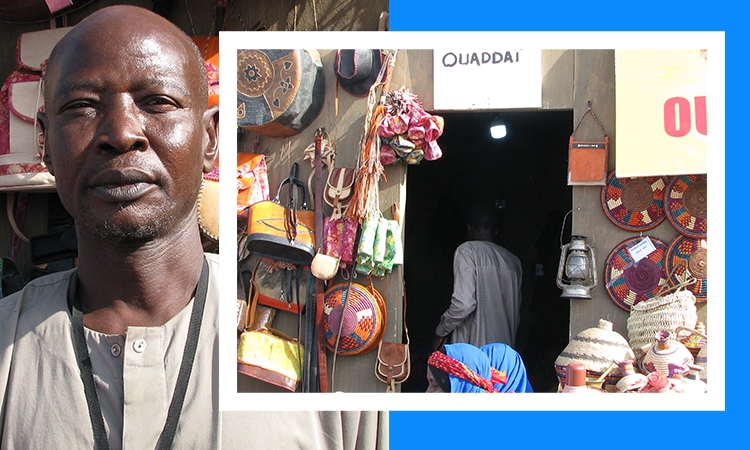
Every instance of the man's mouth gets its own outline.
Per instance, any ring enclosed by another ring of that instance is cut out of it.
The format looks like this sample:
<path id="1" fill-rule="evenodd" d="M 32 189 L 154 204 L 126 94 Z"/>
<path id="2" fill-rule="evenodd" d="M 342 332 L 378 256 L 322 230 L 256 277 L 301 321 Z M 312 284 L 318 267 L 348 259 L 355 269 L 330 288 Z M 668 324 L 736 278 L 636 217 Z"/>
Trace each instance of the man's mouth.
<path id="1" fill-rule="evenodd" d="M 158 187 L 153 176 L 139 169 L 131 168 L 124 169 L 108 169 L 98 173 L 91 179 L 88 188 L 98 197 L 105 201 L 122 203 L 136 200 L 148 194 Z"/>

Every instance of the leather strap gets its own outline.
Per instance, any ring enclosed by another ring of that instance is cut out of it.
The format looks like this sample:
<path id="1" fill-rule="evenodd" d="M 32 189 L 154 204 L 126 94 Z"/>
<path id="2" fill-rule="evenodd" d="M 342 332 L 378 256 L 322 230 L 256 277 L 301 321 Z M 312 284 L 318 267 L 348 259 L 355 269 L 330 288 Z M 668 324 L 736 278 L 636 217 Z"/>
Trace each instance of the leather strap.
<path id="1" fill-rule="evenodd" d="M 167 419 L 157 444 L 157 449 L 171 449 L 179 418 L 181 414 L 197 348 L 204 311 L 208 286 L 208 264 L 204 256 L 201 274 L 196 289 L 188 330 L 188 334 L 181 364 L 171 403 L 168 410 Z M 82 312 L 79 293 L 77 286 L 77 277 L 73 277 L 68 293 L 68 300 L 72 307 L 72 313 L 71 322 L 73 343 L 87 401 L 96 449 L 101 450 L 109 449 L 109 445 L 100 404 L 96 390 L 91 361 L 85 338 Z"/>
<path id="2" fill-rule="evenodd" d="M 315 289 L 314 314 L 307 312 L 314 318 L 313 325 L 313 332 L 311 336 L 315 344 L 317 368 L 318 392 L 328 392 L 328 383 L 327 360 L 323 327 L 324 293 L 325 281 L 315 278 Z M 320 230 L 316 235 L 316 245 L 318 249 L 322 249 L 324 244 L 323 219 L 323 190 L 322 161 L 323 139 L 326 134 L 325 129 L 321 128 L 315 132 L 315 154 L 314 165 L 315 169 L 314 186 L 315 193 L 314 197 L 316 214 L 316 230 Z M 329 165 L 329 172 L 333 169 Z"/>

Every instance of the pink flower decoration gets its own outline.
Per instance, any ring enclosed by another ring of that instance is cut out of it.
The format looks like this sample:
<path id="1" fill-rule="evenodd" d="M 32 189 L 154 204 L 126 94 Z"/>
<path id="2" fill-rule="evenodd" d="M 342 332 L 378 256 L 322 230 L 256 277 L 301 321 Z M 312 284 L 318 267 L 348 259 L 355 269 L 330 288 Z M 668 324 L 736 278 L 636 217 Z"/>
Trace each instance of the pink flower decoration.
<path id="1" fill-rule="evenodd" d="M 382 165 L 390 165 L 395 163 L 396 159 L 396 155 L 393 149 L 389 145 L 383 144 L 380 149 L 380 161 Z"/>
<path id="2" fill-rule="evenodd" d="M 418 146 L 419 146 L 416 141 L 420 140 L 425 138 L 425 128 L 421 124 L 417 124 L 410 127 L 408 131 L 407 137 Z"/>
<path id="3" fill-rule="evenodd" d="M 442 151 L 436 141 L 429 141 L 424 148 L 424 158 L 429 161 L 439 159 L 442 155 Z"/>

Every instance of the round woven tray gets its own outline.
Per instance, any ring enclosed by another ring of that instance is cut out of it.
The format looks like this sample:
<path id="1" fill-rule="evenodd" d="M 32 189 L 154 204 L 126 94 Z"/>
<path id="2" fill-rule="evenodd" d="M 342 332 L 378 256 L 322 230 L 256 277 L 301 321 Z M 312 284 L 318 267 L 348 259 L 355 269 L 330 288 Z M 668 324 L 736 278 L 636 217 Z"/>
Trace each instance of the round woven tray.
<path id="1" fill-rule="evenodd" d="M 685 287 L 695 295 L 697 302 L 706 302 L 707 298 L 707 243 L 706 239 L 693 238 L 682 235 L 678 235 L 672 240 L 667 249 L 665 257 L 665 269 L 667 274 L 669 274 L 669 280 L 672 285 L 678 285 L 681 281 L 693 276 L 698 281 Z"/>
<path id="2" fill-rule="evenodd" d="M 329 350 L 334 351 L 341 321 L 343 316 L 343 324 L 341 330 L 341 338 L 338 343 L 337 354 L 342 355 L 353 355 L 365 353 L 374 349 L 382 338 L 386 326 L 385 302 L 378 292 L 353 282 L 349 290 L 349 283 L 339 283 L 328 290 L 325 295 L 324 306 L 324 331 L 327 346 Z"/>
<path id="3" fill-rule="evenodd" d="M 670 182 L 667 189 L 666 204 L 667 218 L 677 231 L 686 236 L 694 238 L 706 238 L 707 234 L 707 175 L 686 175 L 674 177 Z"/>
<path id="4" fill-rule="evenodd" d="M 663 222 L 666 216 L 664 205 L 664 198 L 668 181 L 667 177 L 657 177 L 616 178 L 614 170 L 608 177 L 607 184 L 602 187 L 600 198 L 601 204 L 607 218 L 618 227 L 630 231 L 643 231 L 651 229 Z"/>
<path id="5" fill-rule="evenodd" d="M 646 237 L 633 237 L 625 240 L 616 246 L 610 253 L 606 260 L 604 272 L 606 290 L 610 298 L 617 306 L 626 311 L 630 311 L 631 306 L 640 302 L 654 297 L 662 287 L 668 283 L 664 267 L 664 256 L 666 252 L 666 244 L 658 238 L 649 237 L 656 249 L 646 257 L 637 262 L 631 257 L 629 249 Z"/>

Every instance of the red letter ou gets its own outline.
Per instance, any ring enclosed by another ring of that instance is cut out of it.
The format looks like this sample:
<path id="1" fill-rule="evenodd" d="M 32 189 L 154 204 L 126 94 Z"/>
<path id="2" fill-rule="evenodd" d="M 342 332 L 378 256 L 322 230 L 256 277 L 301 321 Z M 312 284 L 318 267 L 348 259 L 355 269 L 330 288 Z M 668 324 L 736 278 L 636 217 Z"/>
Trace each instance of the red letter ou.
<path id="1" fill-rule="evenodd" d="M 688 100 L 681 97 L 674 97 L 667 100 L 664 105 L 664 125 L 666 133 L 670 136 L 675 137 L 681 137 L 687 135 L 691 128 L 691 116 L 690 112 L 691 108 Z M 679 116 L 679 128 L 677 121 Z"/>
<path id="2" fill-rule="evenodd" d="M 706 96 L 699 96 L 695 97 L 695 101 L 696 131 L 703 135 L 707 135 L 707 123 L 706 100 Z"/>

